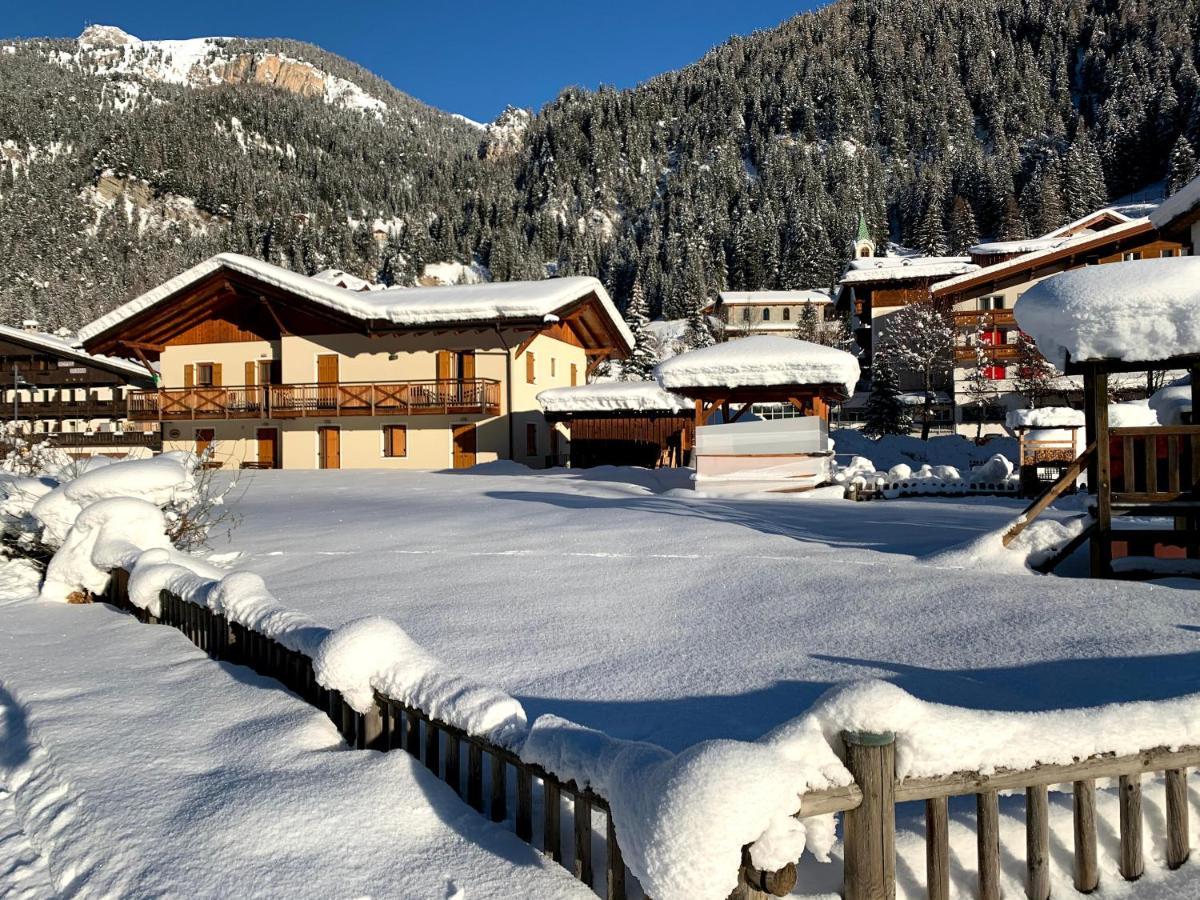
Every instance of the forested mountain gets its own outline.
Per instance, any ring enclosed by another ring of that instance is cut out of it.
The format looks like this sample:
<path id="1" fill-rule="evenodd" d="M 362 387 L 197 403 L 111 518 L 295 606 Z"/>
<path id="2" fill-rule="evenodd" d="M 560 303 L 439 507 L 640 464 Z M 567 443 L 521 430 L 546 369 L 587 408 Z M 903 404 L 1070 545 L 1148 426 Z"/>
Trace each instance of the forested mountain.
<path id="1" fill-rule="evenodd" d="M 135 42 L 118 32 L 93 34 L 85 41 L 12 41 L 0 51 L 0 320 L 36 315 L 47 325 L 74 325 L 217 250 L 238 249 L 309 273 L 332 264 L 373 280 L 410 284 L 432 260 L 478 261 L 498 279 L 584 272 L 601 276 L 622 305 L 640 279 L 653 311 L 675 317 L 720 288 L 824 287 L 837 276 L 861 208 L 875 236 L 938 252 L 960 250 L 982 235 L 1009 238 L 1046 231 L 1107 201 L 1163 179 L 1173 185 L 1193 173 L 1200 139 L 1200 0 L 936 0 L 844 0 L 770 30 L 735 38 L 690 66 L 626 91 L 569 89 L 535 115 L 512 111 L 485 131 L 421 105 L 360 68 L 315 48 L 287 41 Z"/>

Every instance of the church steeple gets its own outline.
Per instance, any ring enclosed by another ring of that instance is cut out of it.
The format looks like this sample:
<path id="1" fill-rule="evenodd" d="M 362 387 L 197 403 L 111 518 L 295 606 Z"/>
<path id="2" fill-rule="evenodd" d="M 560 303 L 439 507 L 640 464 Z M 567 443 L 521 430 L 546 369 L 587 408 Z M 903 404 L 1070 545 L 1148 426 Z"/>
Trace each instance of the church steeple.
<path id="1" fill-rule="evenodd" d="M 853 253 L 855 258 L 864 258 L 874 256 L 876 247 L 874 242 L 871 237 L 864 213 L 860 210 L 859 220 L 856 238 L 853 243 Z"/>

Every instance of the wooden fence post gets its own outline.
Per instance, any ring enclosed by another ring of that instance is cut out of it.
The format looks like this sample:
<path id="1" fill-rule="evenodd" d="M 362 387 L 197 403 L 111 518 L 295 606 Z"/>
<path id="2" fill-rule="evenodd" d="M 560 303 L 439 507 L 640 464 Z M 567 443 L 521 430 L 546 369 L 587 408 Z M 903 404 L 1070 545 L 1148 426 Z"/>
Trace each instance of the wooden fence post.
<path id="1" fill-rule="evenodd" d="M 889 733 L 842 732 L 842 738 L 846 747 L 846 766 L 862 792 L 863 802 L 858 808 L 846 812 L 844 823 L 844 895 L 847 900 L 895 900 L 895 734 Z"/>

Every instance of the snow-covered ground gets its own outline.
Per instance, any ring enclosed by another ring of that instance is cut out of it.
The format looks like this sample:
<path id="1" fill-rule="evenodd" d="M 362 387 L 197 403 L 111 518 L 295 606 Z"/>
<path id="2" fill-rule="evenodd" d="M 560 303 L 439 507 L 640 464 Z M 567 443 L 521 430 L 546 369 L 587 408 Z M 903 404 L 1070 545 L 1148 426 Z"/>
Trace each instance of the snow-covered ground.
<path id="1" fill-rule="evenodd" d="M 261 573 L 277 598 L 331 626 L 371 613 L 390 617 L 451 668 L 517 695 L 530 717 L 551 712 L 622 738 L 650 740 L 675 751 L 712 736 L 752 740 L 804 711 L 830 684 L 870 676 L 887 678 L 921 698 L 973 708 L 1038 710 L 1174 696 L 1200 690 L 1200 595 L 1177 587 L 1037 576 L 996 560 L 976 565 L 969 555 L 928 558 L 1000 527 L 1020 511 L 1019 501 L 977 498 L 849 503 L 836 491 L 747 499 L 697 498 L 677 473 L 612 468 L 541 473 L 500 463 L 466 473 L 256 472 L 236 505 L 243 518 L 230 543 L 218 542 L 216 552 L 244 551 L 233 565 Z"/>
<path id="2" fill-rule="evenodd" d="M 593 896 L 567 873 L 507 832 L 483 820 L 408 754 L 349 751 L 327 718 L 275 683 L 244 668 L 211 662 L 174 629 L 146 627 L 104 605 L 70 606 L 19 598 L 37 589 L 7 564 L 0 579 L 0 777 L 0 897 L 261 897 L 584 898 Z"/>

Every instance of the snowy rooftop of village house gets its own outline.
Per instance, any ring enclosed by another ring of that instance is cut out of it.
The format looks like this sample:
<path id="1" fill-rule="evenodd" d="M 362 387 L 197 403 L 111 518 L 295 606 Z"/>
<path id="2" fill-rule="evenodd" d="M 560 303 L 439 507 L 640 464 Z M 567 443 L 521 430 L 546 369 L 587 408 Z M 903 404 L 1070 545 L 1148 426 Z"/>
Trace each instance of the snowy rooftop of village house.
<path id="1" fill-rule="evenodd" d="M 967 257 L 888 256 L 884 257 L 870 257 L 853 260 L 840 280 L 841 284 L 855 284 L 897 281 L 924 278 L 942 278 L 974 272 L 980 268 Z"/>
<path id="2" fill-rule="evenodd" d="M 680 354 L 659 364 L 654 374 L 660 385 L 668 390 L 709 387 L 743 387 L 832 384 L 843 387 L 847 396 L 851 395 L 860 375 L 859 363 L 853 355 L 841 350 L 787 337 L 762 335 L 743 338 Z"/>
<path id="3" fill-rule="evenodd" d="M 1062 238 L 1047 237 L 1048 245 L 1042 248 L 984 268 L 976 266 L 970 272 L 962 273 L 935 283 L 931 287 L 932 291 L 939 292 L 956 287 L 980 276 L 999 271 L 1025 266 L 1062 251 L 1081 246 L 1091 241 L 1101 239 L 1107 240 L 1147 229 L 1149 222 L 1148 218 L 1132 219 L 1102 231 L 1086 231 Z"/>
<path id="4" fill-rule="evenodd" d="M 599 280 L 589 277 L 568 277 L 536 281 L 502 282 L 436 287 L 393 288 L 367 291 L 351 290 L 240 254 L 225 253 L 216 255 L 91 322 L 79 332 L 82 340 L 89 340 L 112 329 L 128 319 L 160 303 L 222 268 L 247 275 L 340 313 L 365 320 L 380 319 L 401 326 L 412 326 L 539 319 L 551 316 L 574 301 L 594 293 L 618 331 L 632 347 L 633 336 Z"/>
<path id="5" fill-rule="evenodd" d="M 546 413 L 571 413 L 629 411 L 660 412 L 681 412 L 692 408 L 692 401 L 666 391 L 655 382 L 639 381 L 616 381 L 569 387 L 552 388 L 537 394 L 537 401 Z"/>
<path id="6" fill-rule="evenodd" d="M 1069 239 L 1065 237 L 1040 237 L 1029 239 L 1002 241 L 991 241 L 978 244 L 969 248 L 970 253 L 978 255 L 984 255 L 1014 253 L 1023 254 L 1056 248 Z"/>
<path id="7" fill-rule="evenodd" d="M 1200 206 L 1200 176 L 1193 179 L 1186 185 L 1166 199 L 1149 217 L 1155 227 L 1160 228 L 1185 215 Z"/>
<path id="8" fill-rule="evenodd" d="M 1068 360 L 1113 359 L 1134 362 L 1167 360 L 1174 357 L 1200 354 L 1200 257 L 1177 257 L 1114 263 L 1073 270 L 1050 277 L 1031 288 L 1018 301 L 1014 310 L 1018 326 L 1036 341 L 1040 353 L 1063 369 Z"/>
<path id="9" fill-rule="evenodd" d="M 825 304 L 832 302 L 828 292 L 814 289 L 812 290 L 792 290 L 724 291 L 719 294 L 720 302 L 726 304 L 802 304 L 806 303 Z"/>
<path id="10" fill-rule="evenodd" d="M 39 331 L 0 325 L 0 337 L 7 338 L 17 342 L 42 348 L 51 353 L 78 360 L 82 363 L 92 364 L 122 373 L 132 375 L 144 380 L 150 376 L 146 368 L 139 363 L 108 356 L 88 353 L 70 339 Z"/>

